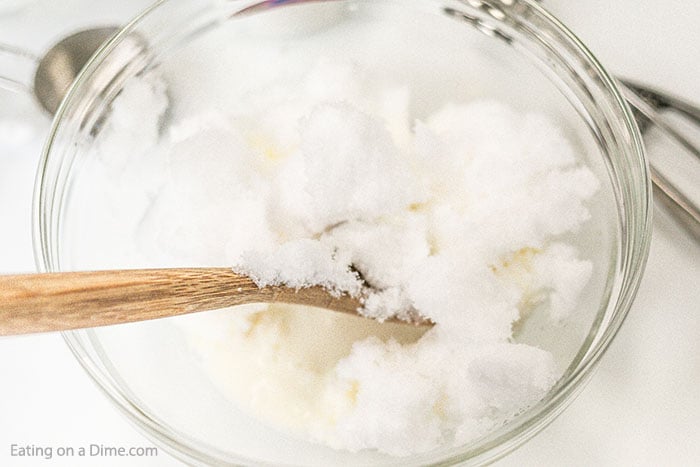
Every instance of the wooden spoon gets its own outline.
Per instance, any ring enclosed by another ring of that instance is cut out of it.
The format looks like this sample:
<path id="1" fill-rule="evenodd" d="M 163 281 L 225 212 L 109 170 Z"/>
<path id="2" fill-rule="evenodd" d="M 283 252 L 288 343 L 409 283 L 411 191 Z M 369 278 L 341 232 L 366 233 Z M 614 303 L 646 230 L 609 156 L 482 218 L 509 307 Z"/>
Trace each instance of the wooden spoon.
<path id="1" fill-rule="evenodd" d="M 228 268 L 188 268 L 178 269 L 125 270 L 87 272 L 69 272 L 0 276 L 0 335 L 8 335 L 67 330 L 133 322 L 254 303 L 272 303 L 276 302 L 307 305 L 356 315 L 362 306 L 361 299 L 347 295 L 334 296 L 327 290 L 319 286 L 297 289 L 281 286 L 258 287 L 251 278 L 234 272 Z M 431 324 L 428 320 L 417 317 L 411 324 L 422 325 Z"/>

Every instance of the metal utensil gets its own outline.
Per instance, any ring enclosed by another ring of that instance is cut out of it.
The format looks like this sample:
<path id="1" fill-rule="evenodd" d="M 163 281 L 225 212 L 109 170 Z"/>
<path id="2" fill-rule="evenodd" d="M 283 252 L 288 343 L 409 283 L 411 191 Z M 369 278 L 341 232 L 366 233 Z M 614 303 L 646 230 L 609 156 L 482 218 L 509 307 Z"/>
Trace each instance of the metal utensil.
<path id="1" fill-rule="evenodd" d="M 73 34 L 56 43 L 40 60 L 34 77 L 34 92 L 42 107 L 53 115 L 56 111 L 76 77 L 88 61 L 101 46 L 120 30 L 116 27 L 105 27 L 85 30 Z"/>
<path id="2" fill-rule="evenodd" d="M 693 157 L 700 161 L 700 148 L 692 142 L 689 136 L 684 133 L 690 128 L 695 128 L 700 136 L 700 108 L 682 99 L 642 84 L 628 80 L 621 80 L 621 88 L 628 102 L 632 108 L 639 127 L 643 135 L 648 134 L 651 129 L 655 127 L 666 137 L 677 143 L 675 147 L 685 150 Z M 700 208 L 682 192 L 655 167 L 653 158 L 650 158 L 650 171 L 654 189 L 654 198 L 667 208 L 679 223 L 695 240 L 700 241 Z M 672 114 L 691 124 L 686 127 L 671 123 L 664 115 Z"/>
<path id="3" fill-rule="evenodd" d="M 41 106 L 51 115 L 55 114 L 61 102 L 67 93 L 70 86 L 89 60 L 102 45 L 119 31 L 119 27 L 109 26 L 107 27 L 92 28 L 74 33 L 62 39 L 54 45 L 41 57 L 15 46 L 0 43 L 0 66 L 2 70 L 0 77 L 0 87 L 12 90 L 26 91 L 34 94 Z"/>

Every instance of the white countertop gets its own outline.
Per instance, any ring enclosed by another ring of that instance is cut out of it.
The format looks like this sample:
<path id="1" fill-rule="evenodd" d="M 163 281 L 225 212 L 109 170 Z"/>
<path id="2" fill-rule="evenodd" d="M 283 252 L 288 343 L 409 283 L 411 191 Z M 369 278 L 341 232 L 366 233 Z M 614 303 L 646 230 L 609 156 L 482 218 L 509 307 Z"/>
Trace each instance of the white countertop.
<path id="1" fill-rule="evenodd" d="M 615 466 L 700 465 L 700 295 L 700 246 L 678 231 L 672 221 L 656 209 L 651 256 L 638 297 L 624 326 L 586 389 L 553 424 L 527 444 L 498 463 L 502 466 L 577 465 Z M 107 401 L 79 366 L 58 334 L 0 339 L 0 465 L 17 466 L 52 465 L 176 466 L 180 464 L 162 451 L 154 458 L 56 458 L 11 458 L 11 444 L 78 448 L 92 444 L 132 447 L 150 445 Z M 590 0 L 586 2 L 547 0 L 550 9 L 581 37 L 610 71 L 661 86 L 700 104 L 700 2 L 639 0 Z M 0 14 L 0 42 L 30 44 L 33 50 L 40 50 L 64 32 L 95 24 L 113 23 L 128 18 L 150 3 L 146 0 L 101 1 L 73 0 L 37 0 L 18 13 Z M 0 264 L 26 264 L 27 270 L 32 268 L 31 250 L 28 242 L 10 251 L 0 250 Z M 28 209 L 19 207 L 9 215 L 16 219 L 0 219 L 0 230 L 11 225 L 25 225 L 28 231 Z M 33 184 L 32 163 L 27 163 L 18 173 L 14 183 Z"/>

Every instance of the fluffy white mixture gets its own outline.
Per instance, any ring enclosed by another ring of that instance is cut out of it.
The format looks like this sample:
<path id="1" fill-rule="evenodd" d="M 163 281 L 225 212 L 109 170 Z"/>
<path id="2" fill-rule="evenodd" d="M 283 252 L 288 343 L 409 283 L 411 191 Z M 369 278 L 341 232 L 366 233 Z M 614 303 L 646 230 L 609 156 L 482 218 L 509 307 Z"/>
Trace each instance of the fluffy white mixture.
<path id="1" fill-rule="evenodd" d="M 593 172 L 578 163 L 576 153 L 559 128 L 543 115 L 518 113 L 501 103 L 487 100 L 449 103 L 417 121 L 411 118 L 412 97 L 405 86 L 376 86 L 354 64 L 325 60 L 295 78 L 247 91 L 236 109 L 196 114 L 172 122 L 169 131 L 159 136 L 156 127 L 167 106 L 164 82 L 152 74 L 130 84 L 112 105 L 116 116 L 99 136 L 105 165 L 118 166 L 123 180 L 150 177 L 151 192 L 133 196 L 128 209 L 141 202 L 143 213 L 133 225 L 137 244 L 161 246 L 143 253 L 159 265 L 229 265 L 252 276 L 259 284 L 320 285 L 354 294 L 370 289 L 364 312 L 381 320 L 414 308 L 437 324 L 428 330 L 297 307 L 260 305 L 190 316 L 179 320 L 190 345 L 213 380 L 237 404 L 278 427 L 339 449 L 373 449 L 400 456 L 473 440 L 542 398 L 560 376 L 551 353 L 513 341 L 513 326 L 536 307 L 546 306 L 554 324 L 573 312 L 593 267 L 562 239 L 590 218 L 586 203 L 599 188 Z M 131 133 L 141 143 L 127 156 L 115 157 L 109 145 Z M 126 117 L 140 108 L 139 124 Z"/>

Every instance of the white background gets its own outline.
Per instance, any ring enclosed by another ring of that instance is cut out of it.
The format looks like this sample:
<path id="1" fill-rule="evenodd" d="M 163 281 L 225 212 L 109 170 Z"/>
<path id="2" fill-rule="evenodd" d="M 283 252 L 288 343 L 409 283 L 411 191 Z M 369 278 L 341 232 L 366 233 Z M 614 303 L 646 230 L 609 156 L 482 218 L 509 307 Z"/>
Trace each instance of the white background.
<path id="1" fill-rule="evenodd" d="M 700 245 L 675 230 L 674 224 L 657 210 L 650 261 L 639 295 L 625 324 L 589 385 L 565 413 L 535 439 L 498 463 L 502 466 L 577 465 L 700 465 Z M 107 401 L 76 362 L 58 334 L 0 339 L 0 466 L 69 465 L 98 465 L 96 461 L 22 459 L 9 456 L 11 443 L 76 447 L 93 443 L 114 446 L 150 446 Z M 579 35 L 611 72 L 653 83 L 700 103 L 700 2 L 679 0 L 591 0 L 584 2 L 548 0 L 544 3 Z M 108 24 L 126 20 L 148 4 L 147 0 L 108 1 L 104 0 L 36 0 L 16 13 L 2 13 L 4 0 L 0 0 L 0 42 L 24 45 L 37 52 L 68 31 L 99 24 Z M 99 459 L 99 465 L 132 466 L 172 466 L 180 464 L 162 451 L 156 459 Z M 0 229 L 28 229 L 28 208 L 17 209 L 12 219 L 0 219 Z M 29 244 L 16 247 L 11 253 L 22 260 L 28 270 L 33 268 Z M 18 174 L 18 183 L 33 184 L 30 155 L 27 169 Z M 0 271 L 5 253 L 0 249 Z"/>

